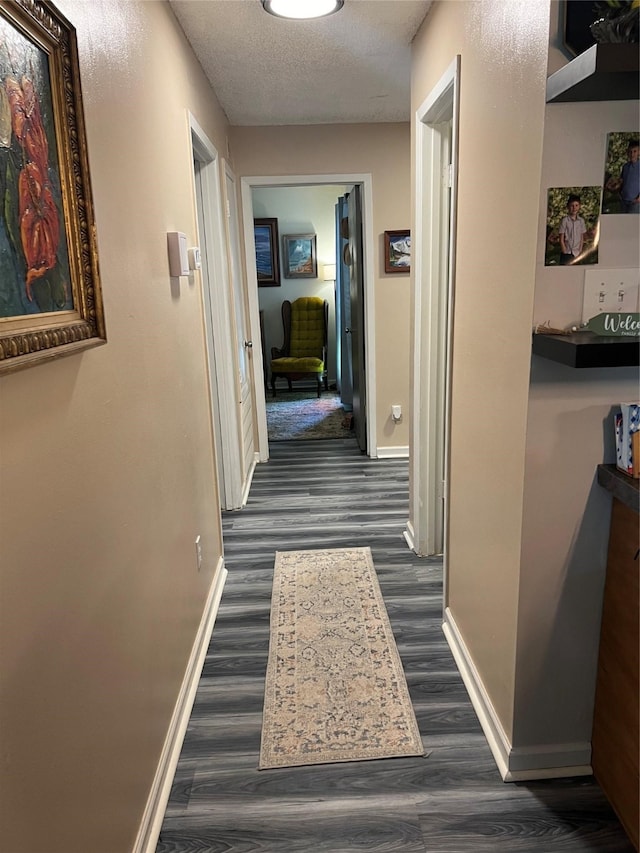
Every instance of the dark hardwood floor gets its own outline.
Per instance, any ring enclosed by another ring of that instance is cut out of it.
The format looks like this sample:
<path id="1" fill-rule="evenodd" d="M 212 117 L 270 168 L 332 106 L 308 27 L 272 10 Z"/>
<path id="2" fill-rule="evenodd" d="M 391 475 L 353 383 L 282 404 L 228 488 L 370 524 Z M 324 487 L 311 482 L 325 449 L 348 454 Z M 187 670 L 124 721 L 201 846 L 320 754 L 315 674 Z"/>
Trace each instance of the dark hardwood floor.
<path id="1" fill-rule="evenodd" d="M 354 851 L 425 853 L 630 853 L 634 850 L 593 778 L 503 784 L 442 633 L 442 561 L 418 558 L 408 549 L 402 534 L 408 513 L 408 466 L 406 460 L 371 460 L 361 454 L 352 438 L 325 441 L 271 443 L 271 461 L 257 467 L 246 509 L 223 515 L 225 561 L 229 572 L 157 848 L 158 853 L 350 853 Z M 370 546 L 406 675 L 427 756 L 423 757 L 258 771 L 263 691 L 268 649 L 270 596 L 275 550 Z"/>

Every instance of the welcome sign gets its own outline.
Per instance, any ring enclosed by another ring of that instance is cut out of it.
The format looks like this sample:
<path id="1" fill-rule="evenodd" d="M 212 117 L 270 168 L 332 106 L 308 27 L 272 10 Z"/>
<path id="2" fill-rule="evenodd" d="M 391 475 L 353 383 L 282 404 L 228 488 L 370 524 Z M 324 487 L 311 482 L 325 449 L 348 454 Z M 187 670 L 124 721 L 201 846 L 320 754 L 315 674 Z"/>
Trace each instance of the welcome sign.
<path id="1" fill-rule="evenodd" d="M 583 328 L 596 334 L 601 336 L 620 337 L 636 337 L 640 336 L 640 313 L 611 313 L 603 312 L 590 319 Z"/>

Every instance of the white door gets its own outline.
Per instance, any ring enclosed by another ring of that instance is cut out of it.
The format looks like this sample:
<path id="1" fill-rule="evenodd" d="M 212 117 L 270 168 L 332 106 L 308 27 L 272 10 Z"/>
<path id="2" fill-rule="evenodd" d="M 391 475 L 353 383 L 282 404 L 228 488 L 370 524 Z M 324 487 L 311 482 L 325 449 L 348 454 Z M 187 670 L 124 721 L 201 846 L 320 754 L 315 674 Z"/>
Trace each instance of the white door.
<path id="1" fill-rule="evenodd" d="M 208 278 L 209 269 L 208 258 L 213 249 L 207 245 L 207 229 L 205 221 L 205 207 L 203 197 L 202 161 L 194 156 L 194 176 L 200 248 L 202 260 L 202 273 L 205 310 L 205 322 L 210 366 L 209 371 L 209 380 L 212 409 L 213 431 L 216 461 L 216 469 L 218 488 L 222 508 L 227 504 L 224 464 L 224 452 L 222 442 L 223 425 L 221 418 L 217 373 L 212 363 L 215 359 L 215 343 L 212 326 L 210 319 L 212 309 L 210 296 L 211 288 Z"/>
<path id="2" fill-rule="evenodd" d="M 251 386 L 253 346 L 249 331 L 247 311 L 245 302 L 240 255 L 238 215 L 238 203 L 235 177 L 228 163 L 224 163 L 225 182 L 225 205 L 229 254 L 229 268 L 230 286 L 232 290 L 237 362 L 237 392 L 239 408 L 242 477 L 243 483 L 243 504 L 248 493 L 255 464 L 253 409 Z"/>
<path id="3" fill-rule="evenodd" d="M 221 509 L 236 509 L 242 506 L 243 489 L 241 463 L 239 404 L 235 373 L 235 338 L 229 279 L 229 267 L 226 237 L 223 216 L 218 154 L 194 118 L 190 116 L 194 170 L 194 182 L 198 227 L 198 240 L 201 252 L 201 270 L 203 303 L 214 438 Z"/>

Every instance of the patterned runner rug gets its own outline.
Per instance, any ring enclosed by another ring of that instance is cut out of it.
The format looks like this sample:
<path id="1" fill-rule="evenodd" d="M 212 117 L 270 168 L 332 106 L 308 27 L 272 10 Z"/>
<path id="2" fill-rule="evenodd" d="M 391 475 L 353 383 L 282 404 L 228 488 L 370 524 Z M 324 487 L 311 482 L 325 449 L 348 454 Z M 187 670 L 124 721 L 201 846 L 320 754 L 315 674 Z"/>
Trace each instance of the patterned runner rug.
<path id="1" fill-rule="evenodd" d="M 264 701 L 260 769 L 405 756 L 424 755 L 424 751 L 402 667 L 378 583 L 369 548 L 276 552 L 271 611 L 271 632 Z"/>

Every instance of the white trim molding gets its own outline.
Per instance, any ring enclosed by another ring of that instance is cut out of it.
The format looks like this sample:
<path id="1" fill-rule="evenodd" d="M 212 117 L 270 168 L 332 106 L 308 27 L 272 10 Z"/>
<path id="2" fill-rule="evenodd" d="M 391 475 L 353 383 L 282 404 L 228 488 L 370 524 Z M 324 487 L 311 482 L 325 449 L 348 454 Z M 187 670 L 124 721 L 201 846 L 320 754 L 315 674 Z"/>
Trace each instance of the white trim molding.
<path id="1" fill-rule="evenodd" d="M 415 551 L 415 535 L 413 527 L 411 520 L 408 520 L 406 524 L 405 530 L 403 531 L 403 535 L 408 545 L 409 549 Z"/>
<path id="2" fill-rule="evenodd" d="M 170 723 L 154 778 L 133 849 L 133 853 L 155 853 L 160 832 L 175 772 L 193 705 L 206 653 L 217 614 L 226 578 L 228 573 L 220 557 L 208 595 Z"/>
<path id="3" fill-rule="evenodd" d="M 448 479 L 450 371 L 454 283 L 455 279 L 455 245 L 457 197 L 457 160 L 461 57 L 456 56 L 442 77 L 415 114 L 415 201 L 412 236 L 412 276 L 414 299 L 414 350 L 410 516 L 413 527 L 414 550 L 420 555 L 445 554 L 445 602 L 446 598 L 446 545 L 448 516 L 443 484 Z"/>
<path id="4" fill-rule="evenodd" d="M 259 461 L 259 454 L 256 452 L 254 452 L 254 458 L 251 465 L 250 469 L 247 475 L 245 486 L 242 497 L 242 508 L 246 505 L 248 498 L 256 466 Z"/>
<path id="5" fill-rule="evenodd" d="M 377 458 L 381 459 L 390 458 L 409 458 L 410 453 L 409 450 L 409 445 L 405 446 L 385 447 L 378 447 L 376 453 Z"/>
<path id="6" fill-rule="evenodd" d="M 503 781 L 512 782 L 588 775 L 592 775 L 590 743 L 545 744 L 527 747 L 513 747 L 506 734 L 471 657 L 450 609 L 445 608 L 443 630 Z"/>

